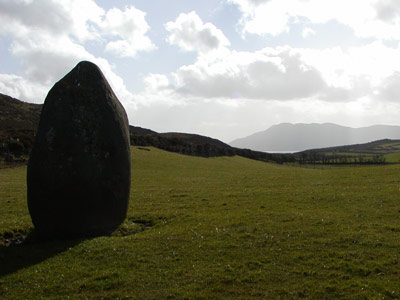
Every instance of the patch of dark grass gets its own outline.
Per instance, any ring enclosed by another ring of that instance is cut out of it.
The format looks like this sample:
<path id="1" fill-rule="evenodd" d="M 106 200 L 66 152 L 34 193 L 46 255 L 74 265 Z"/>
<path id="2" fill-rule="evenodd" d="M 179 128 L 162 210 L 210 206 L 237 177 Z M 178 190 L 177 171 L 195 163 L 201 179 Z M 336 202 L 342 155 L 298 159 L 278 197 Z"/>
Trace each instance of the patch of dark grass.
<path id="1" fill-rule="evenodd" d="M 117 228 L 117 230 L 112 233 L 111 236 L 127 236 L 139 233 L 150 229 L 153 225 L 154 227 L 155 223 L 153 220 L 145 219 L 140 219 L 132 218 L 132 217 L 127 219 L 124 223 Z"/>

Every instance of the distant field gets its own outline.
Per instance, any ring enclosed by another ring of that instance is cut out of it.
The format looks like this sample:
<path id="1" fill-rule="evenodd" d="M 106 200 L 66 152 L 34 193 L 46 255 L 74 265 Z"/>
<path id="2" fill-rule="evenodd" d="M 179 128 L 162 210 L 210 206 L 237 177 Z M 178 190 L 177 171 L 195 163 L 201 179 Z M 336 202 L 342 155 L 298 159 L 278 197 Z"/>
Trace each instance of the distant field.
<path id="1" fill-rule="evenodd" d="M 400 152 L 398 153 L 393 153 L 385 155 L 385 157 L 387 162 L 396 163 L 400 163 Z"/>
<path id="2" fill-rule="evenodd" d="M 120 230 L 110 237 L 5 246 L 12 239 L 25 234 L 32 228 L 26 204 L 25 167 L 0 170 L 0 277 L 0 299 L 102 299 L 383 299 L 400 299 L 400 164 L 369 166 L 294 166 L 271 164 L 238 157 L 201 158 L 180 155 L 151 148 L 147 151 L 132 147 L 133 179 L 129 217 Z"/>
<path id="3" fill-rule="evenodd" d="M 349 154 L 380 154 L 384 155 L 394 153 L 400 153 L 400 140 L 391 140 L 385 139 L 387 140 L 381 140 L 363 144 L 350 145 L 346 146 L 332 147 L 330 148 L 318 149 L 324 152 L 330 152 L 339 153 L 341 152 Z"/>
<path id="4" fill-rule="evenodd" d="M 400 163 L 400 140 L 393 140 L 385 139 L 368 143 L 334 147 L 307 150 L 296 154 L 297 158 L 297 161 L 304 163 L 304 162 L 314 164 L 314 163 L 321 164 L 372 164 L 395 163 Z"/>

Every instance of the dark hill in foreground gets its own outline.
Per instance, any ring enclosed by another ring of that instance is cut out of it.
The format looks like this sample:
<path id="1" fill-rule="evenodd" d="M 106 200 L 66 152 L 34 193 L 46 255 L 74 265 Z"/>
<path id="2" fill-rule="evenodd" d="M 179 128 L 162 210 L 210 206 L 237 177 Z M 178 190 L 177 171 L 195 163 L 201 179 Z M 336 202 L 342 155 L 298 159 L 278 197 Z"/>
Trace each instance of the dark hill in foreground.
<path id="1" fill-rule="evenodd" d="M 0 160 L 11 162 L 15 161 L 20 162 L 26 161 L 33 144 L 35 132 L 39 121 L 42 105 L 27 103 L 11 97 L 1 94 L 0 95 Z"/>
<path id="2" fill-rule="evenodd" d="M 141 127 L 130 126 L 130 130 L 131 144 L 139 146 L 151 146 L 168 151 L 189 155 L 208 157 L 223 156 L 231 156 L 235 155 L 234 148 L 216 139 L 211 138 L 195 134 L 175 133 L 158 133 L 147 129 L 139 128 Z"/>

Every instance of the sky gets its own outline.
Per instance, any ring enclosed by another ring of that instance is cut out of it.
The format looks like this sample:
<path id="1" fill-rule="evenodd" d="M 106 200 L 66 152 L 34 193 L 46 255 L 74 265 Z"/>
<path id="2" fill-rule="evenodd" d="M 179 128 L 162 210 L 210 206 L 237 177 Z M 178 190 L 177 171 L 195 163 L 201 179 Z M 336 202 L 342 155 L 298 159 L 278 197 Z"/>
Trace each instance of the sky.
<path id="1" fill-rule="evenodd" d="M 400 125 L 400 0 L 159 0 L 0 0 L 0 92 L 30 103 L 42 103 L 51 87 L 82 60 L 92 61 L 100 67 L 126 111 L 131 125 L 144 127 L 160 132 L 181 132 L 201 134 L 229 142 L 284 122 L 297 123 L 324 123 L 329 122 L 352 127 L 359 127 L 377 124 Z"/>

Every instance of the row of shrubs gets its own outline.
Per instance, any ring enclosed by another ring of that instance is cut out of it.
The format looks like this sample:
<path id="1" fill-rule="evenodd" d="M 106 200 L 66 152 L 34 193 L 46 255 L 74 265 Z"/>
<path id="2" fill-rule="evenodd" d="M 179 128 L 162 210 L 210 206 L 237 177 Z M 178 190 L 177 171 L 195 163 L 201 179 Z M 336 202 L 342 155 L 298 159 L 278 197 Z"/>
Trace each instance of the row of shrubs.
<path id="1" fill-rule="evenodd" d="M 297 155 L 297 162 L 304 164 L 386 164 L 386 159 L 384 155 L 375 154 L 375 155 L 356 154 L 352 155 L 327 154 L 326 154 L 311 151 L 309 152 L 303 152 Z"/>
<path id="2" fill-rule="evenodd" d="M 0 160 L 11 163 L 14 162 L 26 162 L 28 158 L 33 145 L 34 139 L 34 132 L 30 130 L 21 130 L 17 132 L 8 132 L 5 134 L 0 135 Z"/>

